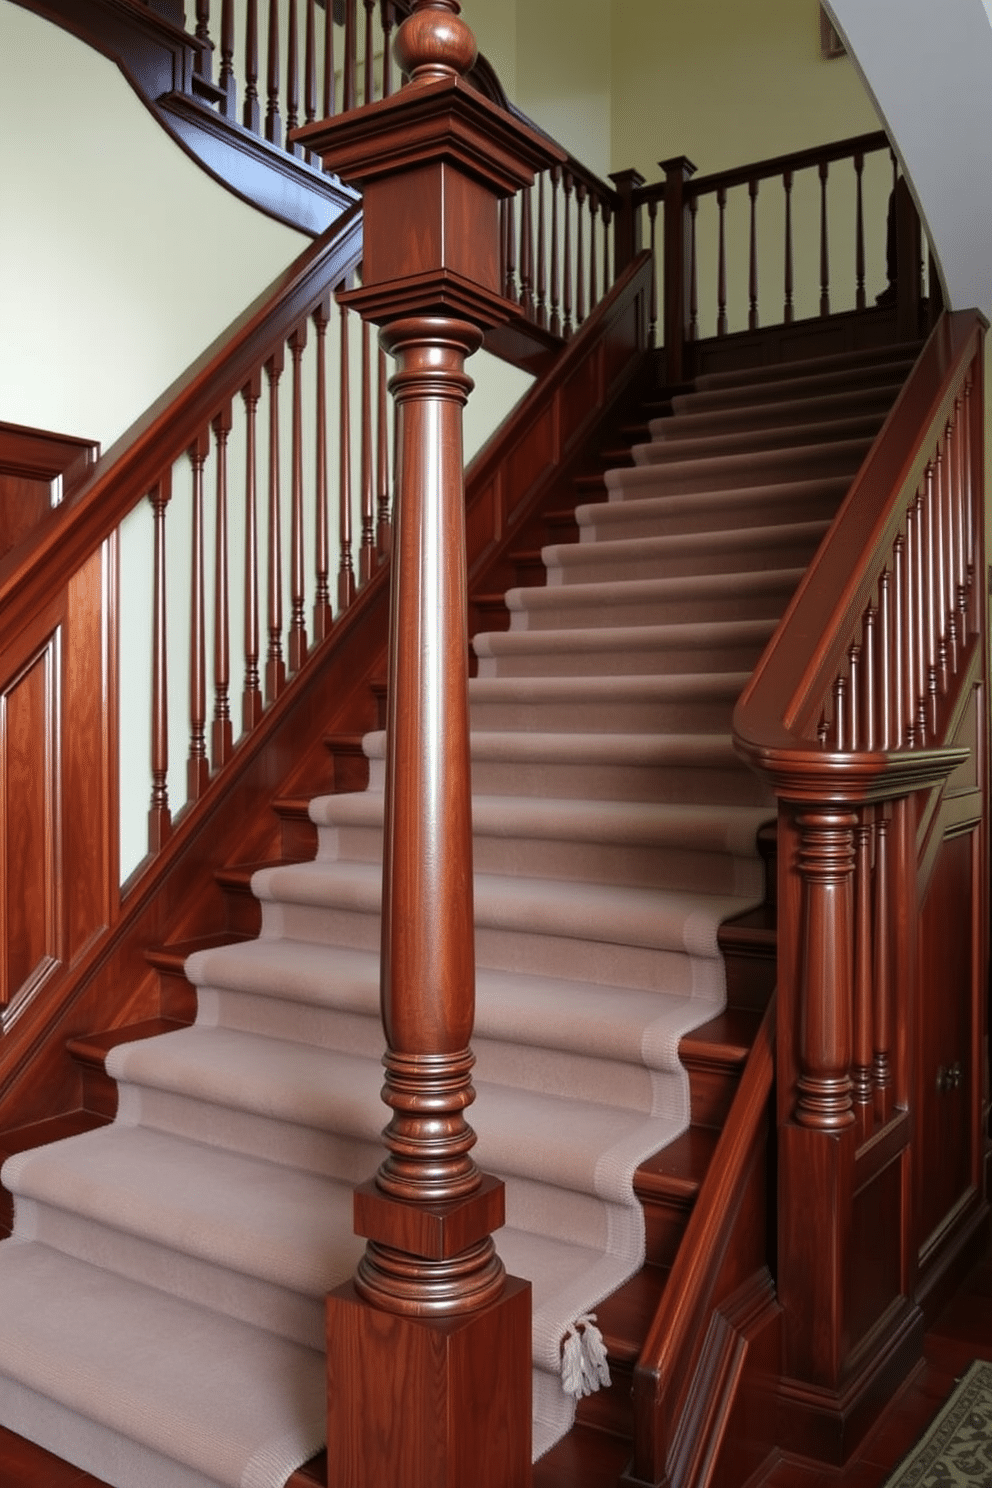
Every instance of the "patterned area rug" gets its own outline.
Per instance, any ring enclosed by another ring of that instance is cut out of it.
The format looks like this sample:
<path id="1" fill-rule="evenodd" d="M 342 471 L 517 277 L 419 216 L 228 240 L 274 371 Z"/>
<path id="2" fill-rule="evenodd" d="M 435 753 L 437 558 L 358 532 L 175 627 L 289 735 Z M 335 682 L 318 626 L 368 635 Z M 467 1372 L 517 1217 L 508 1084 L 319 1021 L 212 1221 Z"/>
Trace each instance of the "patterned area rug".
<path id="1" fill-rule="evenodd" d="M 976 1360 L 963 1377 L 927 1432 L 885 1484 L 885 1488 L 961 1488 L 992 1488 L 992 1362 Z"/>

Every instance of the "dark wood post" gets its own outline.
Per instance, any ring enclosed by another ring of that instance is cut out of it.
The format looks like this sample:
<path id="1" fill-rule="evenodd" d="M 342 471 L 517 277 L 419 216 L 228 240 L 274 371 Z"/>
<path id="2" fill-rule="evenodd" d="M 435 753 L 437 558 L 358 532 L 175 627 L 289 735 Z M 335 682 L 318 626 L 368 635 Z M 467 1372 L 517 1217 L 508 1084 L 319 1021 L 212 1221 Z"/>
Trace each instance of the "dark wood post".
<path id="1" fill-rule="evenodd" d="M 618 276 L 642 249 L 641 208 L 635 197 L 637 190 L 644 185 L 644 177 L 634 169 L 611 173 L 610 178 L 616 186 L 618 198 L 614 211 L 614 275 Z"/>
<path id="2" fill-rule="evenodd" d="M 382 929 L 381 1001 L 386 1040 L 384 1100 L 393 1113 L 385 1134 L 388 1153 L 377 1175 L 355 1193 L 355 1228 L 369 1241 L 357 1276 L 327 1299 L 329 1482 L 374 1488 L 509 1488 L 530 1483 L 530 1285 L 506 1277 L 491 1237 L 504 1215 L 503 1184 L 480 1173 L 470 1153 L 476 1138 L 464 1114 L 474 1098 L 470 1041 L 474 1019 L 474 957 L 462 410 L 472 385 L 463 365 L 489 327 L 508 317 L 500 281 L 499 200 L 530 184 L 535 170 L 563 157 L 546 142 L 463 83 L 476 49 L 455 0 L 418 0 L 396 36 L 395 57 L 410 83 L 394 96 L 299 131 L 298 136 L 345 180 L 363 188 L 365 219 L 363 285 L 339 297 L 381 327 L 380 344 L 396 358 L 397 468 L 389 658 Z"/>
<path id="3" fill-rule="evenodd" d="M 663 263 L 664 267 L 664 338 L 666 378 L 669 384 L 677 384 L 684 379 L 684 348 L 688 335 L 690 320 L 690 264 L 692 224 L 685 187 L 697 168 L 684 155 L 658 163 L 665 174 Z"/>
<path id="4" fill-rule="evenodd" d="M 895 185 L 897 334 L 907 340 L 915 340 L 920 334 L 920 318 L 922 251 L 921 223 L 905 177 L 900 176 Z"/>

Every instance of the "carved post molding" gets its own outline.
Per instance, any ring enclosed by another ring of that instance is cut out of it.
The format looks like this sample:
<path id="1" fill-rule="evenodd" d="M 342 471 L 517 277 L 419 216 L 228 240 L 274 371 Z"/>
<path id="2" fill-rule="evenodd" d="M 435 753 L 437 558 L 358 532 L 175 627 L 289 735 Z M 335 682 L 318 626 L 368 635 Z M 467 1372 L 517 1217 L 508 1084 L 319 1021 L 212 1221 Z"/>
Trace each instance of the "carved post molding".
<path id="1" fill-rule="evenodd" d="M 802 882 L 801 1071 L 797 1083 L 796 1121 L 801 1125 L 824 1131 L 836 1131 L 854 1122 L 851 1073 L 852 1015 L 853 880 L 855 857 L 853 833 L 858 821 L 856 814 L 839 806 L 800 811 L 796 820 L 801 834 L 797 865 Z"/>
<path id="2" fill-rule="evenodd" d="M 388 1152 L 376 1176 L 355 1193 L 355 1229 L 369 1242 L 355 1279 L 328 1298 L 328 1481 L 350 1488 L 509 1488 L 530 1482 L 530 1304 L 528 1284 L 506 1277 L 491 1235 L 504 1218 L 503 1185 L 479 1172 L 471 1153 L 476 1138 L 464 1114 L 473 1100 L 474 955 L 462 410 L 472 386 L 463 366 L 486 330 L 513 315 L 500 284 L 499 200 L 532 183 L 535 170 L 563 160 L 562 153 L 464 83 L 476 47 L 455 0 L 418 0 L 397 34 L 394 54 L 409 83 L 395 95 L 295 133 L 347 182 L 361 185 L 364 197 L 364 283 L 339 299 L 382 327 L 379 344 L 397 360 L 390 387 L 397 406 L 397 471 L 391 602 L 385 802 L 381 999 L 386 1043 L 384 1100 L 393 1113 L 384 1134 Z"/>

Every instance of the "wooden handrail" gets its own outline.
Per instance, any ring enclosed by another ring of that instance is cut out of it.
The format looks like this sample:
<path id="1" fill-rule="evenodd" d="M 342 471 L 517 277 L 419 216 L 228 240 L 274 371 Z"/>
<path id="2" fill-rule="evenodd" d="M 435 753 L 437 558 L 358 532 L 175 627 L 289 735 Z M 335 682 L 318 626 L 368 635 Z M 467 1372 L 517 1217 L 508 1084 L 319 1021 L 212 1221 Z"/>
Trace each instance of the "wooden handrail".
<path id="1" fill-rule="evenodd" d="M 789 171 L 795 172 L 839 160 L 890 149 L 889 140 L 884 131 L 874 131 L 824 145 L 788 153 L 746 166 L 737 167 L 695 178 L 688 188 L 688 194 L 698 197 L 724 189 L 782 175 Z"/>
<path id="2" fill-rule="evenodd" d="M 0 561 L 0 611 L 5 634 L 15 636 L 54 589 L 69 578 L 155 484 L 164 469 L 183 454 L 203 428 L 244 385 L 261 362 L 359 261 L 362 253 L 362 212 L 359 203 L 302 254 L 157 400 L 97 462 L 87 480 L 36 529 L 30 540 L 15 548 Z"/>
<path id="3" fill-rule="evenodd" d="M 647 1482 L 682 1482 L 674 1463 L 687 1447 L 680 1437 L 706 1336 L 708 1319 L 718 1300 L 716 1293 L 738 1219 L 741 1197 L 750 1170 L 763 1151 L 773 1081 L 776 1007 L 773 993 L 761 1023 L 728 1114 L 636 1366 L 634 1377 L 635 1440 L 632 1480 Z"/>
<path id="4" fill-rule="evenodd" d="M 857 623 L 866 608 L 910 498 L 915 493 L 982 341 L 981 318 L 974 312 L 961 312 L 941 318 L 857 477 L 827 537 L 801 583 L 771 643 L 738 702 L 734 717 L 736 747 L 758 766 L 771 767 L 777 751 L 802 752 L 812 766 L 825 756 L 816 736 L 817 721 Z M 864 768 L 890 774 L 893 795 L 902 793 L 901 772 L 927 769 L 922 759 L 886 762 L 879 756 Z"/>

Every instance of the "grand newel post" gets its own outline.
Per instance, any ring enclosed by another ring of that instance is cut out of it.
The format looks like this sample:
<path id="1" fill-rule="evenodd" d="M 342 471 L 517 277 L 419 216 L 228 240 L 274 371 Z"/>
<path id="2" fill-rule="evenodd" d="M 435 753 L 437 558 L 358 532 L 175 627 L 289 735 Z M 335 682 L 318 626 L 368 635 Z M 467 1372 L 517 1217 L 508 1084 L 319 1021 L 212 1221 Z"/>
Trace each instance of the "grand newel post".
<path id="1" fill-rule="evenodd" d="M 380 344 L 397 359 L 391 387 L 399 413 L 389 657 L 381 992 L 386 1039 L 384 1100 L 393 1113 L 384 1134 L 388 1153 L 376 1176 L 355 1193 L 355 1229 L 369 1242 L 355 1279 L 328 1298 L 328 1480 L 338 1488 L 510 1488 L 530 1482 L 530 1301 L 528 1284 L 506 1277 L 491 1236 L 504 1220 L 503 1183 L 480 1173 L 471 1155 L 475 1137 L 464 1113 L 473 1100 L 474 957 L 462 412 L 472 384 L 463 367 L 486 330 L 512 313 L 500 293 L 498 200 L 532 182 L 534 170 L 558 158 L 555 149 L 465 84 L 476 46 L 454 0 L 418 0 L 396 37 L 395 54 L 409 83 L 391 98 L 301 129 L 295 135 L 365 195 L 363 285 L 342 298 L 381 328 Z"/>

